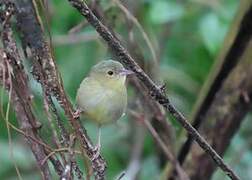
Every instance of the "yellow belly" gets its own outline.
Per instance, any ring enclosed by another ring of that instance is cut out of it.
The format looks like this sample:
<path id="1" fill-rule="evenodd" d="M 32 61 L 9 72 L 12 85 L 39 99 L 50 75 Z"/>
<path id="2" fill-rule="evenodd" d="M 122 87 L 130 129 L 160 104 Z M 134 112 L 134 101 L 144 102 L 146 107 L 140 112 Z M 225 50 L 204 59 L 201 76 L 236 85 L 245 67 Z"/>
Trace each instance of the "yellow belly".
<path id="1" fill-rule="evenodd" d="M 100 85 L 93 83 L 95 82 L 85 81 L 80 87 L 77 93 L 77 104 L 80 109 L 83 110 L 86 117 L 99 125 L 102 125 L 111 123 L 119 119 L 125 111 L 127 103 L 127 96 L 126 87 L 124 86 L 120 88 L 116 89 L 110 89 L 103 87 L 97 87 Z"/>

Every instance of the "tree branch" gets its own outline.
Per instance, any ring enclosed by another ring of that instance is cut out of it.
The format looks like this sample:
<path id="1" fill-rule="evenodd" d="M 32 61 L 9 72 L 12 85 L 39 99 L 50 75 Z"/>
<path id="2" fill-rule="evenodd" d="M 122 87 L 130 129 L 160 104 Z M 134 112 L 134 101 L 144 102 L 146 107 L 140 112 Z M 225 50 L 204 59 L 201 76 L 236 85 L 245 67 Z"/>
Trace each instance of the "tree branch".
<path id="1" fill-rule="evenodd" d="M 252 35 L 252 23 L 251 19 L 252 15 L 252 2 L 248 0 L 240 3 L 243 4 L 238 12 L 238 15 L 235 20 L 227 36 L 220 54 L 216 61 L 215 60 L 216 64 L 214 64 L 213 69 L 209 77 L 210 77 L 206 82 L 203 87 L 200 94 L 193 111 L 192 117 L 193 127 L 196 129 L 198 129 L 202 123 L 205 117 L 207 112 L 214 100 L 214 98 L 220 89 L 223 83 L 229 74 L 238 63 L 249 42 Z M 183 145 L 180 150 L 178 157 L 180 163 L 183 163 L 187 155 L 190 150 L 191 145 L 193 141 L 193 137 L 189 135 L 187 141 Z"/>
<path id="2" fill-rule="evenodd" d="M 108 45 L 111 49 L 118 57 L 121 62 L 128 68 L 135 72 L 136 75 L 148 89 L 152 97 L 157 101 L 169 112 L 174 116 L 177 120 L 187 131 L 191 135 L 192 135 L 197 142 L 206 153 L 208 153 L 215 162 L 230 178 L 235 179 L 239 179 L 239 178 L 228 165 L 225 164 L 223 160 L 206 141 L 192 126 L 180 112 L 171 104 L 169 100 L 162 91 L 149 77 L 136 63 L 132 57 L 131 57 L 127 51 L 121 44 L 119 40 L 111 34 L 107 27 L 102 24 L 92 12 L 84 1 L 80 0 L 68 0 L 74 8 L 75 8 L 79 11 L 96 30 L 102 38 L 106 41 Z"/>
<path id="3" fill-rule="evenodd" d="M 91 161 L 93 170 L 94 170 L 96 179 L 104 179 L 106 166 L 106 163 L 100 154 L 97 158 L 94 158 L 97 153 L 95 148 L 89 138 L 85 129 L 81 124 L 79 120 L 74 118 L 74 109 L 66 95 L 63 86 L 61 79 L 53 58 L 50 48 L 43 35 L 43 31 L 41 25 L 39 21 L 38 15 L 34 7 L 35 5 L 32 0 L 19 0 L 15 2 L 17 9 L 17 15 L 18 27 L 21 33 L 22 37 L 23 48 L 26 55 L 29 55 L 28 48 L 30 50 L 31 56 L 31 62 L 33 66 L 33 75 L 36 80 L 41 83 L 42 87 L 45 91 L 45 94 L 56 98 L 63 109 L 77 136 L 82 148 L 83 152 L 85 152 Z"/>
<path id="4" fill-rule="evenodd" d="M 5 10 L 1 11 L 0 18 L 3 25 L 2 37 L 3 45 L 6 51 L 0 51 L 1 74 L 1 82 L 5 87 L 11 94 L 11 101 L 16 113 L 19 125 L 24 132 L 40 142 L 40 138 L 37 131 L 38 127 L 37 125 L 39 124 L 32 111 L 31 100 L 32 95 L 31 94 L 28 85 L 28 79 L 23 67 L 22 62 L 17 49 L 16 42 L 14 41 L 13 34 L 9 21 L 14 11 L 14 5 L 9 2 L 5 2 Z M 42 177 L 43 179 L 47 180 L 51 179 L 50 171 L 47 163 L 42 163 L 43 159 L 47 156 L 42 145 L 29 139 L 27 136 L 25 139 L 27 143 L 30 147 L 37 161 L 37 164 L 41 171 Z"/>
<path id="5" fill-rule="evenodd" d="M 232 137 L 234 136 L 239 129 L 240 125 L 251 108 L 252 106 L 252 63 L 252 52 L 251 50 L 252 46 L 252 42 L 250 37 L 250 42 L 247 47 L 240 59 L 240 61 L 229 75 L 216 95 L 212 104 L 208 110 L 206 114 L 206 120 L 205 124 L 201 127 L 201 131 L 220 155 L 224 155 L 225 152 L 231 142 Z M 191 176 L 192 179 L 210 179 L 216 167 L 211 161 L 207 161 L 207 157 L 199 151 L 192 151 L 193 161 L 202 162 L 199 164 L 191 163 L 189 161 L 189 167 L 193 169 Z"/>

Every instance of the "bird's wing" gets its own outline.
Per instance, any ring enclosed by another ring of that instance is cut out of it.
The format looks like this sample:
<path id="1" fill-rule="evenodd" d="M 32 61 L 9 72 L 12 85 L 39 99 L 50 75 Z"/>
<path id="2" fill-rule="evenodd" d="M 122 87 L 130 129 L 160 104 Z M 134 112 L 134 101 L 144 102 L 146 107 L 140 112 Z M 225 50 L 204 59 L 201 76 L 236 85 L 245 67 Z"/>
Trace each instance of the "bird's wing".
<path id="1" fill-rule="evenodd" d="M 98 104 L 102 102 L 107 95 L 106 93 L 101 86 L 99 82 L 98 82 L 94 79 L 90 77 L 86 77 L 82 82 L 77 92 L 76 101 L 79 108 L 85 111 L 85 109 L 94 107 Z"/>

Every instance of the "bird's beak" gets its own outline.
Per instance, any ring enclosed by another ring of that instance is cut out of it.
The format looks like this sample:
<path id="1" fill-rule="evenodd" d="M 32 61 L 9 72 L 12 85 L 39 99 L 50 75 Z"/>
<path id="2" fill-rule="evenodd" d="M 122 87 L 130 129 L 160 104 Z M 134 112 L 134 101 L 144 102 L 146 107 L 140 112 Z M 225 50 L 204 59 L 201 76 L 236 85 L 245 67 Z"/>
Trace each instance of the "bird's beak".
<path id="1" fill-rule="evenodd" d="M 123 75 L 128 76 L 126 75 L 134 74 L 134 72 L 130 70 L 124 69 L 123 69 L 118 73 L 121 75 Z"/>

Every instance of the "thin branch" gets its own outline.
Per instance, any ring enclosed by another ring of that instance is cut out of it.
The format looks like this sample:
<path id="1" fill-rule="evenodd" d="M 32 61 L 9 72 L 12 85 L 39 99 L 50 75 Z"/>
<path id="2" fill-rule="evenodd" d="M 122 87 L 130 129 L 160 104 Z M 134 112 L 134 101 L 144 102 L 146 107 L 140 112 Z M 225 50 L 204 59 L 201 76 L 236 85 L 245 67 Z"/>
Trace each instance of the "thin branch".
<path id="1" fill-rule="evenodd" d="M 75 44 L 83 43 L 91 41 L 97 40 L 98 38 L 97 34 L 91 33 L 82 33 L 80 34 L 75 34 L 61 35 L 57 35 L 52 37 L 52 41 L 54 46 L 70 45 Z"/>
<path id="2" fill-rule="evenodd" d="M 252 5 L 251 1 L 247 0 L 242 3 L 232 27 L 230 27 L 230 31 L 227 36 L 219 55 L 213 66 L 213 70 L 209 76 L 209 79 L 205 82 L 201 92 L 200 93 L 192 114 L 192 124 L 195 129 L 197 129 L 200 127 L 206 116 L 207 111 L 210 107 L 214 100 L 214 98 L 220 89 L 223 83 L 227 77 L 232 71 L 239 61 L 249 42 L 252 35 L 252 23 L 251 19 L 252 13 Z M 189 135 L 187 140 L 180 149 L 178 157 L 180 163 L 183 163 L 189 151 L 193 141 L 193 137 Z"/>
<path id="3" fill-rule="evenodd" d="M 11 81 L 3 81 L 5 88 L 10 91 L 10 85 L 12 86 L 13 92 L 12 90 L 11 101 L 13 106 L 16 112 L 18 122 L 21 128 L 36 139 L 39 139 L 37 128 L 37 121 L 35 117 L 32 112 L 31 105 L 31 95 L 28 86 L 28 80 L 22 65 L 21 59 L 18 52 L 17 48 L 16 43 L 13 37 L 13 31 L 12 33 L 10 22 L 9 24 L 10 17 L 15 10 L 14 6 L 10 1 L 5 1 L 5 10 L 1 9 L 1 15 L 0 19 L 3 25 L 2 38 L 3 45 L 6 51 L 6 52 L 1 51 L 0 57 L 2 66 L 5 69 L 1 69 L 1 73 L 4 73 L 7 68 L 8 64 L 10 65 L 12 73 L 7 75 L 11 75 L 10 77 L 6 77 Z M 29 145 L 37 161 L 37 164 L 41 171 L 43 179 L 51 179 L 50 171 L 47 163 L 43 165 L 41 163 L 43 159 L 46 155 L 43 147 L 39 144 L 35 143 L 27 138 L 24 138 Z"/>
<path id="4" fill-rule="evenodd" d="M 244 120 L 247 113 L 251 110 L 252 104 L 252 80 L 251 82 L 252 74 L 252 50 L 251 52 L 252 44 L 251 37 L 250 41 L 246 49 L 241 57 L 239 62 L 229 75 L 216 95 L 211 106 L 207 112 L 206 117 L 206 122 L 200 129 L 204 135 L 209 140 L 216 150 L 220 155 L 224 155 L 224 154 L 229 146 L 233 137 L 237 132 L 241 124 Z M 193 154 L 194 160 L 202 162 L 201 164 L 196 164 L 188 162 L 189 166 L 194 169 L 193 174 L 191 174 L 192 179 L 203 179 L 207 180 L 211 178 L 216 167 L 212 162 L 208 161 L 206 155 L 199 151 L 192 150 L 191 153 Z"/>
<path id="5" fill-rule="evenodd" d="M 141 169 L 141 161 L 143 152 L 145 133 L 145 127 L 142 126 L 142 124 L 138 125 L 134 117 L 131 118 L 130 116 L 128 117 L 133 120 L 131 122 L 132 124 L 130 130 L 132 132 L 128 133 L 133 135 L 132 136 L 131 138 L 133 142 L 130 148 L 131 149 L 130 158 L 128 165 L 124 173 L 126 178 L 124 179 L 137 179 L 139 172 Z M 120 178 L 115 178 L 118 179 Z"/>
<path id="6" fill-rule="evenodd" d="M 143 28 L 135 16 L 133 16 L 129 10 L 118 0 L 113 0 L 113 1 L 124 13 L 127 17 L 128 18 L 135 24 L 141 33 L 147 45 L 150 50 L 154 63 L 154 64 L 156 67 L 158 63 L 157 59 L 157 56 L 155 52 L 154 48 L 147 34 L 144 30 Z"/>
<path id="7" fill-rule="evenodd" d="M 162 91 L 149 77 L 136 63 L 132 57 L 129 54 L 126 49 L 122 46 L 120 41 L 116 38 L 112 34 L 105 25 L 102 24 L 93 13 L 89 8 L 85 2 L 81 0 L 68 0 L 74 8 L 75 7 L 79 11 L 96 30 L 102 38 L 106 41 L 108 45 L 111 49 L 118 57 L 121 62 L 128 68 L 134 71 L 139 80 L 145 85 L 153 98 L 157 101 L 169 112 L 173 115 L 182 126 L 186 129 L 189 134 L 193 136 L 196 141 L 205 152 L 208 153 L 215 162 L 230 178 L 235 179 L 240 179 L 234 172 L 223 160 L 216 152 L 187 120 L 170 102 L 170 101 Z"/>
<path id="8" fill-rule="evenodd" d="M 22 35 L 22 42 L 25 50 L 29 48 L 31 53 L 32 59 L 31 63 L 33 64 L 33 75 L 36 80 L 41 83 L 42 87 L 44 87 L 46 92 L 55 97 L 58 101 L 64 111 L 66 116 L 71 124 L 76 134 L 81 146 L 83 153 L 87 154 L 87 155 L 91 161 L 93 170 L 94 170 L 96 179 L 104 179 L 106 166 L 106 162 L 101 155 L 96 156 L 97 152 L 90 139 L 85 129 L 80 122 L 79 119 L 75 119 L 74 114 L 74 109 L 67 96 L 63 87 L 62 81 L 48 44 L 45 39 L 41 26 L 42 26 L 38 20 L 36 11 L 34 9 L 32 0 L 20 0 L 16 1 L 18 26 Z"/>
<path id="9" fill-rule="evenodd" d="M 42 141 L 38 139 L 34 139 L 36 138 L 26 133 L 22 130 L 13 125 L 12 123 L 8 122 L 9 125 L 12 129 L 33 141 L 41 145 L 45 148 L 45 152 L 47 156 L 50 154 L 51 154 L 51 152 L 56 152 L 60 150 L 57 149 L 55 150 L 48 145 L 46 144 Z M 61 175 L 63 171 L 63 167 L 60 161 L 56 159 L 52 156 L 51 156 L 49 157 L 48 157 L 53 165 L 55 169 L 59 176 Z M 41 163 L 44 164 L 44 162 Z M 63 147 L 62 150 L 63 152 Z M 65 148 L 64 150 L 66 151 Z M 52 153 L 54 154 L 56 153 Z"/>
<path id="10" fill-rule="evenodd" d="M 12 96 L 12 92 L 13 88 L 12 87 L 12 83 L 9 83 L 9 91 L 8 95 L 9 94 L 7 107 L 5 117 L 3 118 L 6 123 L 6 125 L 8 137 L 10 152 L 10 157 L 13 162 L 14 166 L 15 169 L 18 176 L 18 179 L 21 180 L 22 180 L 22 175 L 21 177 L 20 171 L 15 160 L 14 161 L 13 148 L 12 141 L 12 137 L 9 124 L 9 120 L 10 104 Z M 9 80 L 6 79 L 5 81 L 3 78 L 3 81 L 11 82 L 11 67 L 7 62 L 6 69 L 7 74 L 8 72 L 7 78 L 8 76 Z"/>
<path id="11" fill-rule="evenodd" d="M 145 86 L 138 81 L 137 77 L 131 77 L 129 83 L 135 88 L 136 88 L 136 93 L 139 94 L 141 100 L 144 106 L 145 104 L 148 109 L 148 112 L 152 112 L 147 114 L 151 117 L 151 123 L 165 143 L 167 147 L 173 151 L 174 147 L 173 149 L 172 143 L 175 140 L 173 134 L 173 128 L 167 120 L 167 118 L 163 109 L 156 101 L 150 98 L 149 99 L 149 95 L 148 91 Z M 127 45 L 129 49 L 129 51 L 134 58 L 135 60 L 136 58 L 141 65 L 141 67 L 145 67 L 145 71 L 149 71 L 155 79 L 155 77 L 158 66 L 152 67 L 156 64 L 149 63 L 147 64 L 144 58 L 142 51 L 139 51 L 139 46 L 133 35 L 133 28 L 134 22 L 128 17 L 127 21 L 128 33 L 128 41 L 129 41 Z M 165 165 L 166 161 L 165 155 L 160 147 L 161 146 L 156 146 L 156 147 L 161 154 L 160 155 L 160 164 L 161 166 Z M 126 8 L 125 9 L 129 14 L 135 18 Z M 151 66 L 151 69 L 147 68 Z"/>
<path id="12" fill-rule="evenodd" d="M 52 139 L 53 145 L 54 143 L 57 148 L 61 148 L 61 145 L 59 141 L 60 138 L 58 136 L 57 130 L 53 122 L 52 116 L 49 110 L 49 103 L 48 105 L 47 100 L 44 99 L 44 110 L 46 114 L 48 122 L 49 122 L 49 126 L 50 130 L 52 133 Z M 65 160 L 65 156 L 62 155 L 61 158 L 62 156 L 63 160 Z"/>
<path id="13" fill-rule="evenodd" d="M 22 130 L 13 125 L 12 123 L 8 122 L 8 124 L 12 129 L 21 134 L 27 138 L 28 138 L 33 141 L 43 146 L 44 146 L 44 148 L 48 151 L 54 151 L 53 148 L 52 148 L 48 145 L 46 144 L 42 141 L 38 139 L 34 139 L 36 138 L 26 133 Z"/>
<path id="14" fill-rule="evenodd" d="M 73 34 L 75 34 L 81 31 L 81 29 L 82 29 L 87 25 L 88 25 L 87 21 L 85 20 L 82 21 L 78 24 L 70 29 L 68 32 L 68 33 L 72 35 Z"/>
<path id="15" fill-rule="evenodd" d="M 180 180 L 189 180 L 189 178 L 185 171 L 182 168 L 179 163 L 176 159 L 175 157 L 172 153 L 166 146 L 165 144 L 161 139 L 156 131 L 152 126 L 148 120 L 146 119 L 144 119 L 144 122 L 146 126 L 147 127 L 154 138 L 158 143 L 161 147 L 165 153 L 165 154 L 171 162 L 175 168 L 178 174 Z"/>
<path id="16" fill-rule="evenodd" d="M 149 121 L 144 115 L 145 114 L 140 114 L 136 112 L 132 111 L 131 110 L 131 115 L 133 116 L 140 121 L 144 123 L 144 124 L 147 128 L 151 134 L 158 145 L 160 146 L 167 158 L 172 164 L 176 169 L 177 173 L 178 173 L 179 177 L 180 180 L 189 180 L 189 178 L 185 171 L 183 169 L 178 162 L 173 154 L 167 147 L 163 140 L 160 137 L 156 130 L 154 129 Z"/>

